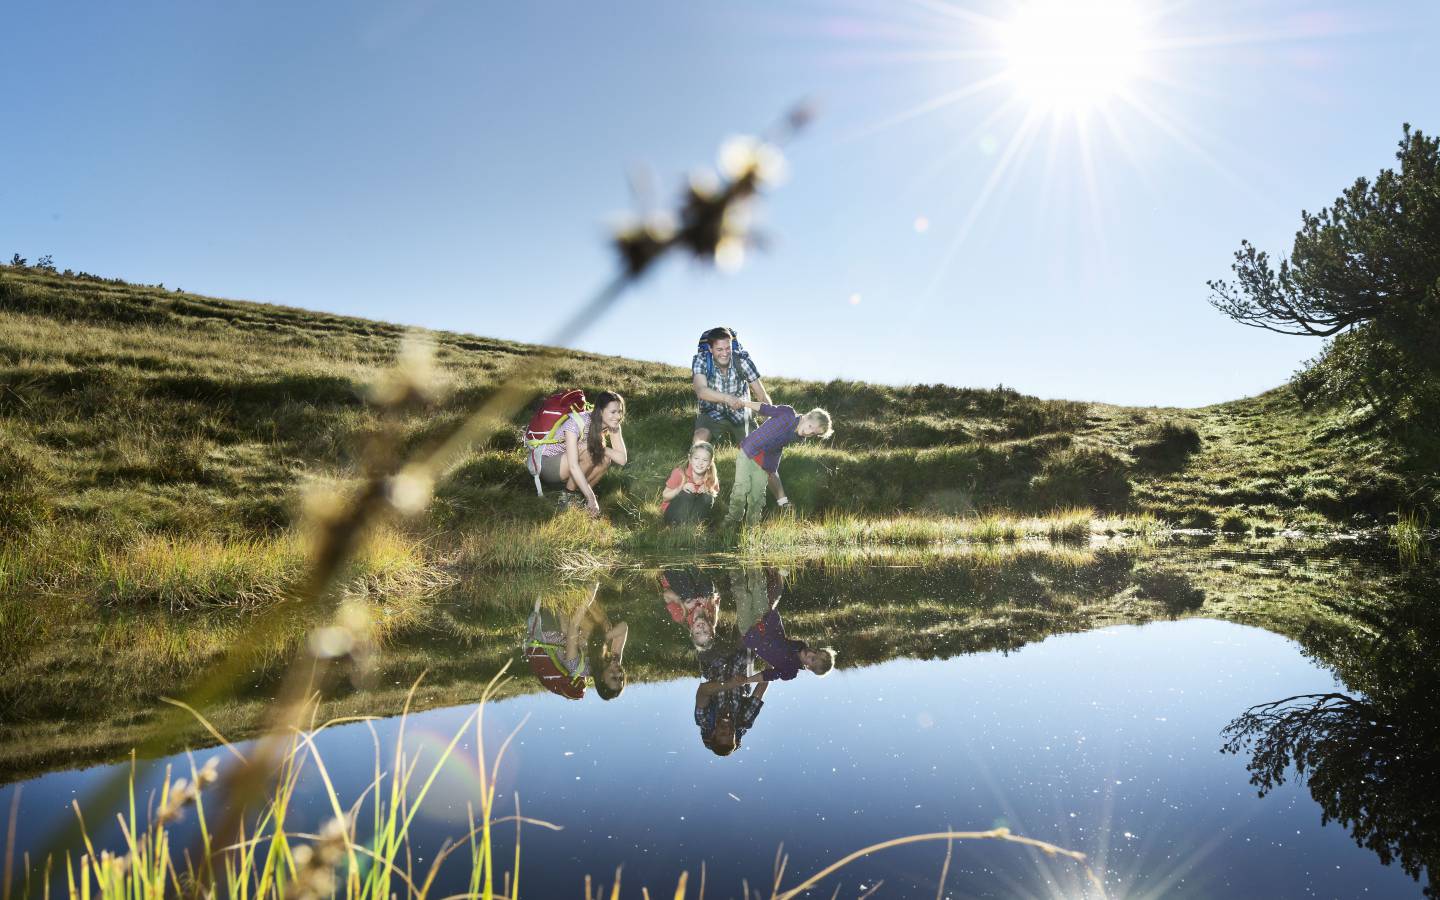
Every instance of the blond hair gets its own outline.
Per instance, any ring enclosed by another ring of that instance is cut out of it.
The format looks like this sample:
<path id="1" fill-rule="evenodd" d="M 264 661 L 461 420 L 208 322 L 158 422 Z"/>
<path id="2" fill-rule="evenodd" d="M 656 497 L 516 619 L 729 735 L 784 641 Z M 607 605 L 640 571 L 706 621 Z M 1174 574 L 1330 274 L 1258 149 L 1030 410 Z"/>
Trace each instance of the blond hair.
<path id="1" fill-rule="evenodd" d="M 814 417 L 823 427 L 822 433 L 818 435 L 819 439 L 827 439 L 833 435 L 832 419 L 831 414 L 826 410 L 817 406 L 805 414 L 806 417 Z"/>
<path id="2" fill-rule="evenodd" d="M 703 479 L 704 486 L 710 493 L 719 495 L 720 487 L 718 468 L 715 463 L 715 454 L 713 445 L 708 442 L 700 441 L 692 445 L 685 460 L 684 467 L 687 479 L 694 474 L 692 467 L 692 456 L 697 449 L 705 450 L 710 459 L 710 465 Z"/>
<path id="3" fill-rule="evenodd" d="M 815 674 L 822 677 L 830 672 L 833 668 L 835 664 L 836 653 L 833 648 L 827 646 L 822 648 L 813 648 L 813 651 L 819 655 L 819 659 L 811 670 Z"/>

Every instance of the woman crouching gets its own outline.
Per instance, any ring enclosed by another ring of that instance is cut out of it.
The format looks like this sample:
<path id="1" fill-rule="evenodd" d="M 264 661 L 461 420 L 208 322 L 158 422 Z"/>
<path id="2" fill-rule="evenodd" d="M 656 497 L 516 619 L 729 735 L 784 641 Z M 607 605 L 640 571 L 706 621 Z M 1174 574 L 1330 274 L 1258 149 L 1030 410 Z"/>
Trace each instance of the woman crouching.
<path id="1" fill-rule="evenodd" d="M 596 397 L 592 412 L 572 413 L 560 427 L 558 434 L 563 443 L 546 446 L 542 452 L 539 476 L 542 482 L 554 486 L 561 486 L 573 496 L 578 492 L 591 516 L 598 517 L 601 511 L 593 488 L 611 466 L 624 466 L 628 461 L 628 452 L 623 437 L 622 428 L 625 415 L 625 400 L 617 393 L 606 391 Z"/>

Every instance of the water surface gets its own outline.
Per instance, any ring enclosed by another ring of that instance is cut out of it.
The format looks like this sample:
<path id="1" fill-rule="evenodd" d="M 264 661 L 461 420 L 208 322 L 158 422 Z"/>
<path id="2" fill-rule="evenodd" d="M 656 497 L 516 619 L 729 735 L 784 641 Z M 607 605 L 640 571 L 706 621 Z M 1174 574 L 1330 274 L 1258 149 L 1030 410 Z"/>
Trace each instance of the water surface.
<path id="1" fill-rule="evenodd" d="M 741 896 L 741 883 L 768 887 L 778 845 L 789 855 L 788 884 L 858 847 L 905 834 L 998 826 L 1088 854 L 1111 896 L 1416 897 L 1436 856 L 1435 764 L 1433 579 L 1363 560 L 1293 549 L 1235 547 L 998 554 L 898 566 L 812 564 L 782 569 L 643 565 L 600 579 L 595 602 L 608 620 L 629 625 L 624 693 L 606 702 L 589 686 L 578 701 L 549 692 L 520 657 L 521 637 L 536 598 L 563 608 L 597 590 L 595 582 L 523 579 L 465 585 L 440 603 L 424 626 L 393 637 L 368 688 L 331 687 L 332 711 L 369 711 L 386 718 L 327 729 L 317 743 L 342 796 L 356 798 L 373 775 L 375 747 L 387 761 L 401 730 L 396 700 L 420 668 L 431 673 L 405 729 L 406 750 L 432 760 L 472 713 L 482 683 L 509 659 L 515 679 L 485 713 L 488 750 L 521 727 L 501 772 L 499 805 L 565 826 L 559 833 L 531 827 L 522 834 L 522 895 L 577 896 L 587 874 L 607 883 L 621 864 L 629 891 L 672 889 L 680 872 L 706 870 L 708 897 Z M 718 643 L 733 646 L 740 626 L 775 597 L 789 635 L 835 646 L 838 671 L 774 683 L 735 752 L 719 756 L 703 741 L 694 710 L 706 660 L 661 597 L 660 576 L 673 583 L 713 585 L 720 603 Z M 1092 896 L 1078 865 L 1009 844 L 956 844 L 945 884 L 949 896 Z M 20 791 L 21 847 L 33 849 L 72 815 L 67 808 L 111 774 L 112 766 L 66 767 L 73 753 L 24 765 L 55 770 L 0 788 L 6 808 Z M 479 789 L 473 735 L 468 732 L 423 808 L 412 838 L 421 859 L 463 832 Z M 878 896 L 935 896 L 946 846 L 942 843 L 891 850 L 845 869 L 840 896 L 856 896 L 883 880 Z M 292 827 L 313 828 L 330 814 L 316 781 L 307 780 Z M 440 878 L 444 893 L 464 889 L 461 853 Z M 277 679 L 257 671 L 248 702 L 261 706 Z M 159 782 L 160 761 L 143 767 L 141 792 Z M 1272 715 L 1251 707 L 1296 696 Z"/>

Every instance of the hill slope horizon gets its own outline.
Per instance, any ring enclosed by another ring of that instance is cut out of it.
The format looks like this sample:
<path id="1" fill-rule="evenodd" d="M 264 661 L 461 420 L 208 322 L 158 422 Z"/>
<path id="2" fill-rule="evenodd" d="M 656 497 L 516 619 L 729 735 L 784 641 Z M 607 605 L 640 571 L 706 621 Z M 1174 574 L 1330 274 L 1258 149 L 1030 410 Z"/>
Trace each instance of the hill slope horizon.
<path id="1" fill-rule="evenodd" d="M 17 267 L 0 267 L 0 443 L 5 457 L 0 509 L 9 534 L 60 521 L 83 521 L 112 535 L 151 530 L 239 535 L 289 527 L 298 515 L 299 484 L 355 477 L 365 437 L 380 427 L 366 390 L 395 359 L 404 336 L 420 330 L 366 319 Z M 969 515 L 1000 510 L 1033 515 L 1074 506 L 1111 514 L 1146 514 L 1174 527 L 1255 529 L 1358 527 L 1379 522 L 1398 505 L 1398 488 L 1383 452 L 1345 429 L 1343 420 L 1303 409 L 1288 388 L 1201 408 L 1134 407 L 1029 397 L 1011 389 L 803 380 L 766 375 L 772 397 L 798 407 L 825 406 L 836 418 L 836 436 L 825 446 L 797 448 L 786 456 L 785 482 L 802 515 Z M 630 525 L 654 515 L 660 484 L 687 448 L 695 403 L 686 370 L 668 364 L 561 350 L 548 376 L 533 379 L 534 396 L 570 387 L 617 390 L 628 398 L 631 464 L 605 481 L 610 521 Z M 554 506 L 536 498 L 518 452 L 522 412 L 511 429 L 469 455 L 440 490 L 429 523 L 437 530 L 464 528 L 477 518 L 552 519 Z M 410 447 L 432 440 L 484 399 L 516 360 L 542 352 L 538 346 L 451 332 L 429 331 L 447 397 L 397 423 Z M 729 450 L 720 455 L 721 477 L 730 475 Z"/>

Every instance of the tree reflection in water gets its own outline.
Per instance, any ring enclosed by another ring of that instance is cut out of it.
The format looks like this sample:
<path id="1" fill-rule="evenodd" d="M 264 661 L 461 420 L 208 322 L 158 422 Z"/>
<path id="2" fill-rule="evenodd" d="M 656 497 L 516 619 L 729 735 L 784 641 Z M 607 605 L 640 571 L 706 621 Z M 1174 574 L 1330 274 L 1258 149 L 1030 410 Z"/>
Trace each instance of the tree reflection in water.
<path id="1" fill-rule="evenodd" d="M 1250 753 L 1248 769 L 1261 797 L 1284 783 L 1292 768 L 1321 808 L 1323 825 L 1335 821 L 1346 827 L 1359 845 L 1373 851 L 1387 865 L 1395 861 L 1416 880 L 1426 878 L 1425 897 L 1440 897 L 1434 874 L 1440 870 L 1440 693 L 1440 631 L 1433 607 L 1434 581 L 1428 580 L 1383 610 L 1352 611 L 1335 623 L 1309 629 L 1302 639 L 1307 654 L 1332 667 L 1350 692 L 1301 695 L 1253 706 L 1224 728 L 1222 753 Z"/>

